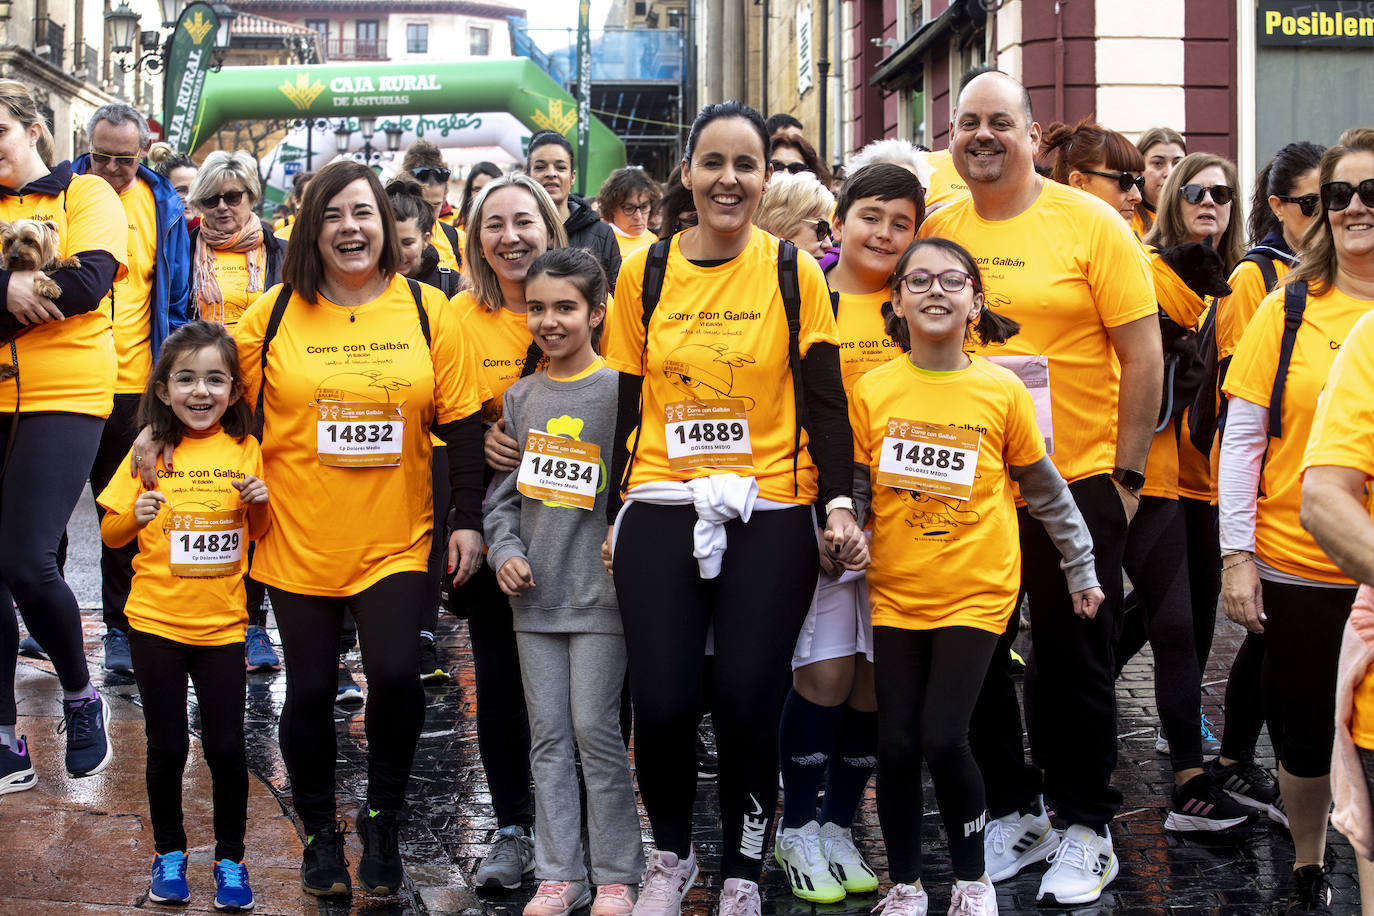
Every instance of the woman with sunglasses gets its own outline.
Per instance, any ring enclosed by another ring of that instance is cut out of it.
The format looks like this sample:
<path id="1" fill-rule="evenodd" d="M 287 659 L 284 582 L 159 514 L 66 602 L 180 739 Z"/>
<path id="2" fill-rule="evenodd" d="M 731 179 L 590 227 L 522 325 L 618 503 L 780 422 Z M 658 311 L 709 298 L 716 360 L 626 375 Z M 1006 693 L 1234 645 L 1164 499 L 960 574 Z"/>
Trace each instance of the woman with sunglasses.
<path id="1" fill-rule="evenodd" d="M 438 147 L 426 140 L 418 140 L 407 149 L 400 168 L 421 184 L 424 199 L 431 206 L 435 219 L 435 231 L 431 240 L 439 257 L 439 266 L 461 272 L 463 264 L 462 250 L 463 243 L 456 228 L 452 225 L 455 209 L 447 202 L 447 191 L 451 173 Z"/>
<path id="2" fill-rule="evenodd" d="M 1355 585 L 1300 524 L 1302 461 L 1318 399 L 1338 350 L 1355 322 L 1374 307 L 1374 158 L 1374 129 L 1346 130 L 1338 144 L 1323 153 L 1319 173 L 1323 210 L 1303 238 L 1302 259 L 1278 290 L 1266 297 L 1241 339 L 1222 389 L 1230 398 L 1220 457 L 1219 482 L 1224 607 L 1228 617 L 1252 632 L 1265 632 L 1262 697 L 1279 767 L 1279 781 L 1296 853 L 1288 913 L 1324 912 L 1329 893 L 1324 867 L 1338 658 L 1343 629 L 1356 593 Z M 1286 307 L 1300 304 L 1304 307 L 1285 372 L 1281 371 Z M 1279 375 L 1284 380 L 1279 403 L 1273 397 Z"/>
<path id="3" fill-rule="evenodd" d="M 829 190 L 813 175 L 806 173 L 791 174 L 775 172 L 754 216 L 753 224 L 781 239 L 789 241 L 818 260 L 833 246 L 829 219 L 834 209 L 835 199 Z"/>
<path id="4" fill-rule="evenodd" d="M 571 143 L 560 133 L 544 129 L 531 138 L 526 164 L 526 173 L 544 188 L 553 202 L 562 221 L 568 247 L 585 248 L 598 258 L 606 272 L 610 291 L 614 294 L 622 260 L 620 249 L 613 230 L 600 219 L 584 198 L 571 192 L 576 175 L 575 160 Z"/>
<path id="5" fill-rule="evenodd" d="M 774 137 L 770 143 L 769 154 L 769 164 L 775 174 L 792 174 L 809 173 L 813 175 L 828 189 L 832 185 L 833 177 L 810 143 L 800 136 L 784 134 Z"/>
<path id="6" fill-rule="evenodd" d="M 598 193 L 598 203 L 604 220 L 614 232 L 623 259 L 640 249 L 649 247 L 658 237 L 648 228 L 651 213 L 662 197 L 662 189 L 639 167 L 627 167 L 615 171 L 606 179 Z"/>

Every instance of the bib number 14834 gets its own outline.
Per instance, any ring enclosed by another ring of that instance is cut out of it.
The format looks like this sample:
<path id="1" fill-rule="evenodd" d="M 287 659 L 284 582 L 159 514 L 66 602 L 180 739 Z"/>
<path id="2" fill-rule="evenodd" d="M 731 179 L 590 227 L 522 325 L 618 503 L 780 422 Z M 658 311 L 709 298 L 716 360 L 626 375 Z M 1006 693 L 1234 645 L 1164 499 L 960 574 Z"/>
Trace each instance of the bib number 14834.
<path id="1" fill-rule="evenodd" d="M 527 497 L 565 506 L 587 510 L 593 509 L 600 480 L 599 446 L 595 443 L 579 441 L 531 430 L 528 435 L 517 478 L 517 490 Z"/>

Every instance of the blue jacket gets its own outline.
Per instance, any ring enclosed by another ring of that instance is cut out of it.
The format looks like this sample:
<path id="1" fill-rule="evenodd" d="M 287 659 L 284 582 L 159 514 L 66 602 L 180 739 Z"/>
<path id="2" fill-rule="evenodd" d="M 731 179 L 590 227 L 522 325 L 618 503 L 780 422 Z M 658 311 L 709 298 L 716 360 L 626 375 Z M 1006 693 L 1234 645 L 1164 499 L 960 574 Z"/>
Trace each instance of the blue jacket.
<path id="1" fill-rule="evenodd" d="M 152 359 L 156 361 L 162 343 L 171 331 L 190 321 L 189 302 L 191 266 L 189 241 L 183 203 L 168 180 L 141 164 L 138 169 L 138 178 L 150 186 L 154 197 L 157 240 L 154 277 L 152 283 L 150 301 Z M 90 154 L 84 154 L 72 162 L 73 173 L 84 174 L 90 170 Z"/>

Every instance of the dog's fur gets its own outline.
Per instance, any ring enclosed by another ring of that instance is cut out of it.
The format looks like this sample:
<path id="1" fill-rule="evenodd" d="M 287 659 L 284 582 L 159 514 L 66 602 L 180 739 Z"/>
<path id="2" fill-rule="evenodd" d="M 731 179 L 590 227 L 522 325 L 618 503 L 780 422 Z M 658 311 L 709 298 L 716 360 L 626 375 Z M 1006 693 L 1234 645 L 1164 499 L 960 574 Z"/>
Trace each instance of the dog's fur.
<path id="1" fill-rule="evenodd" d="M 76 257 L 58 257 L 59 236 L 57 223 L 50 220 L 19 219 L 11 223 L 0 222 L 0 267 L 12 271 L 27 270 L 42 271 L 65 268 L 80 268 L 80 262 Z M 38 293 L 50 299 L 57 299 L 61 294 L 61 288 L 50 278 L 44 275 L 35 278 L 35 288 Z"/>
<path id="2" fill-rule="evenodd" d="M 1159 256 L 1183 281 L 1192 291 L 1204 298 L 1208 296 L 1223 297 L 1230 295 L 1232 291 L 1227 283 L 1221 256 L 1206 242 L 1190 242 L 1175 246 L 1157 249 Z"/>

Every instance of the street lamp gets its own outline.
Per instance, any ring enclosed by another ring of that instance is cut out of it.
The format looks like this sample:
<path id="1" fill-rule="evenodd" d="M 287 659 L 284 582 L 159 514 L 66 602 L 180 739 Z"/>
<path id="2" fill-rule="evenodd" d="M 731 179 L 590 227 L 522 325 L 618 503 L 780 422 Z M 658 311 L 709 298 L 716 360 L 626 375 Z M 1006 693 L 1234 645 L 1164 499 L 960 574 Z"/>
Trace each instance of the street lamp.
<path id="1" fill-rule="evenodd" d="M 138 33 L 140 16 L 130 8 L 126 0 L 120 0 L 120 5 L 103 15 L 110 34 L 110 50 L 113 54 L 128 55 L 133 52 L 135 37 L 139 39 L 141 50 L 147 51 L 135 61 L 116 64 L 122 71 L 128 73 L 142 68 L 154 74 L 165 69 L 173 34 L 164 42 L 159 42 L 155 32 Z M 224 54 L 231 48 L 232 23 L 238 14 L 221 0 L 216 0 L 212 8 L 218 20 L 213 49 L 215 53 L 210 69 L 217 72 L 222 66 Z M 187 0 L 160 0 L 161 13 L 164 18 L 163 29 L 174 29 L 187 4 Z"/>
<path id="2" fill-rule="evenodd" d="M 392 122 L 384 129 L 387 136 L 387 150 L 393 153 L 399 151 L 404 133 L 404 128 L 398 123 Z"/>
<path id="3" fill-rule="evenodd" d="M 337 153 L 341 156 L 347 154 L 349 146 L 352 130 L 348 127 L 347 121 L 343 120 L 334 132 Z"/>
<path id="4" fill-rule="evenodd" d="M 371 141 L 375 133 L 375 117 L 367 116 L 358 118 L 359 128 L 364 144 L 363 148 L 364 164 L 370 167 L 372 152 Z"/>
<path id="5" fill-rule="evenodd" d="M 129 54 L 133 50 L 135 38 L 138 34 L 139 16 L 122 0 L 120 5 L 106 13 L 104 18 L 110 30 L 110 45 L 112 53 L 121 54 Z"/>
<path id="6" fill-rule="evenodd" d="M 221 0 L 211 6 L 218 20 L 214 47 L 216 51 L 226 52 L 230 49 L 232 40 L 232 24 L 237 15 L 235 11 Z"/>

